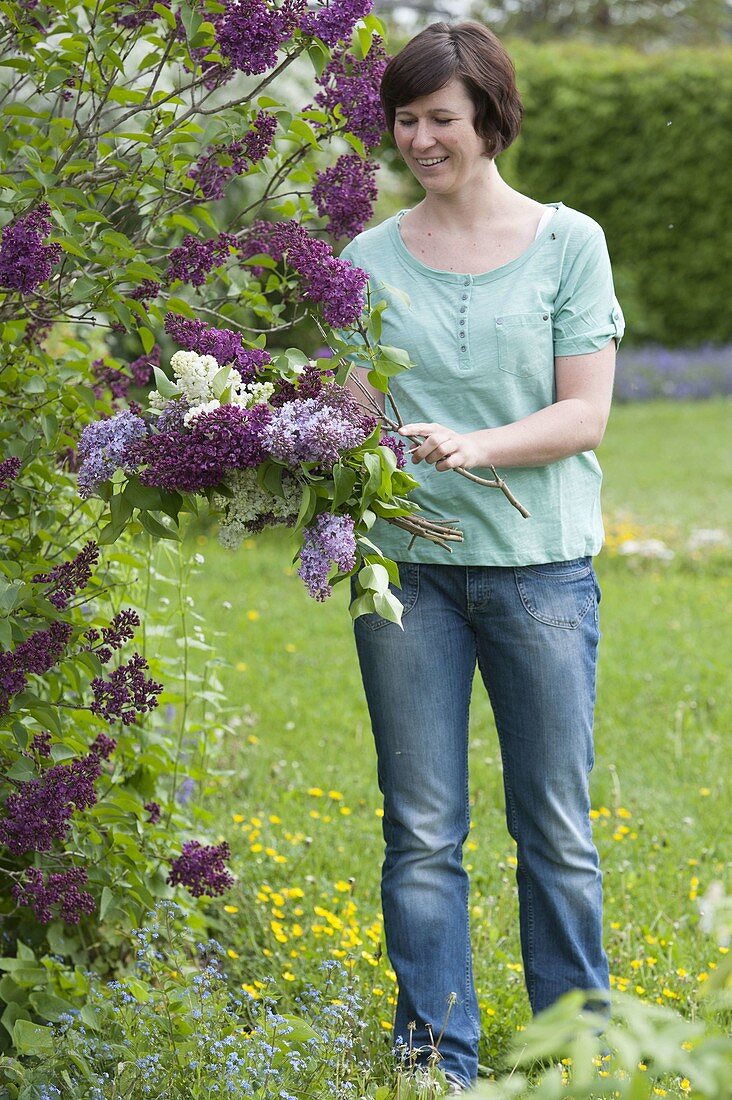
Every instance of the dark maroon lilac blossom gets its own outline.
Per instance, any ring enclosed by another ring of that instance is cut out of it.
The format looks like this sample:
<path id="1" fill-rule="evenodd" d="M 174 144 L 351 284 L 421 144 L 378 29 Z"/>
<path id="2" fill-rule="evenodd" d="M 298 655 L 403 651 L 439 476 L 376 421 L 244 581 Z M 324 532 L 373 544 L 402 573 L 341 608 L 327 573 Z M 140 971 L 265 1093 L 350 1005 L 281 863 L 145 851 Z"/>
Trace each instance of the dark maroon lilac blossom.
<path id="1" fill-rule="evenodd" d="M 74 760 L 69 764 L 58 764 L 46 771 L 41 778 L 26 781 L 8 796 L 4 807 L 5 815 L 0 821 L 0 840 L 15 856 L 32 851 L 41 852 L 51 850 L 55 841 L 65 841 L 74 810 L 81 810 L 93 806 L 97 800 L 94 783 L 101 773 L 100 757 L 92 751 L 85 757 Z"/>
<path id="2" fill-rule="evenodd" d="M 145 677 L 144 673 L 149 667 L 147 661 L 136 652 L 127 662 L 111 672 L 108 679 L 97 677 L 90 682 L 94 698 L 90 710 L 110 722 L 120 720 L 125 724 L 130 724 L 136 721 L 140 715 L 154 709 L 158 704 L 158 695 L 163 691 L 163 685 Z"/>
<path id="3" fill-rule="evenodd" d="M 104 733 L 99 733 L 90 746 L 90 753 L 94 754 L 107 761 L 116 748 L 117 744 L 116 739 L 110 737 Z"/>
<path id="4" fill-rule="evenodd" d="M 92 914 L 96 908 L 92 894 L 79 888 L 87 882 L 87 872 L 79 867 L 63 872 L 50 873 L 46 880 L 40 868 L 30 867 L 25 871 L 23 880 L 12 887 L 11 892 L 17 904 L 21 906 L 31 906 L 39 922 L 43 924 L 49 923 L 53 918 L 53 907 L 58 906 L 58 916 L 68 924 L 78 924 L 83 914 Z"/>
<path id="5" fill-rule="evenodd" d="M 321 372 L 315 364 L 309 362 L 304 368 L 296 383 L 292 383 L 284 381 L 278 383 L 278 389 L 269 399 L 270 407 L 280 407 L 288 402 L 308 398 L 316 398 L 321 392 L 326 381 L 332 379 L 334 373 L 330 370 Z"/>
<path id="6" fill-rule="evenodd" d="M 402 439 L 398 439 L 387 433 L 382 433 L 380 440 L 380 446 L 388 447 L 396 456 L 398 469 L 404 469 L 406 464 L 405 451 L 405 441 Z"/>
<path id="7" fill-rule="evenodd" d="M 35 753 L 40 757 L 49 758 L 51 754 L 52 734 L 48 731 L 44 731 L 35 735 L 31 743 L 31 751 Z"/>
<path id="8" fill-rule="evenodd" d="M 144 808 L 150 815 L 147 823 L 155 824 L 159 821 L 162 813 L 160 805 L 154 801 L 150 801 L 144 804 Z"/>
<path id="9" fill-rule="evenodd" d="M 12 457 L 0 462 L 0 491 L 6 489 L 9 485 L 17 476 L 21 468 L 21 460 L 17 457 Z"/>
<path id="10" fill-rule="evenodd" d="M 110 418 L 88 424 L 83 430 L 80 438 L 78 451 L 82 462 L 78 476 L 79 491 L 82 497 L 87 497 L 97 490 L 119 467 L 130 474 L 136 468 L 135 445 L 148 434 L 143 419 L 125 409 Z"/>
<path id="11" fill-rule="evenodd" d="M 267 455 L 264 440 L 264 431 L 269 421 L 270 411 L 265 404 L 258 404 L 249 409 L 236 405 L 225 405 L 195 419 L 188 429 L 150 435 L 139 448 L 139 461 L 147 466 L 139 475 L 143 484 L 152 485 L 170 491 L 195 492 L 214 487 L 220 483 L 227 470 L 251 468 L 259 465 Z"/>
<path id="12" fill-rule="evenodd" d="M 321 513 L 312 524 L 304 529 L 303 545 L 300 556 L 301 563 L 298 574 L 306 585 L 311 596 L 321 603 L 332 594 L 332 587 L 328 582 L 328 575 L 334 563 L 342 573 L 347 573 L 354 567 L 356 559 L 356 543 L 354 533 L 354 521 L 348 516 L 337 516 L 330 513 Z"/>
<path id="13" fill-rule="evenodd" d="M 205 846 L 196 841 L 184 842 L 181 855 L 171 864 L 171 872 L 167 880 L 170 885 L 184 885 L 195 898 L 204 894 L 214 896 L 222 894 L 233 885 L 234 879 L 223 862 L 230 857 L 230 849 L 227 842 L 212 846 Z"/>
<path id="14" fill-rule="evenodd" d="M 1 652 L 0 657 L 0 717 L 9 711 L 11 697 L 24 691 L 27 685 L 27 679 L 23 671 L 16 666 L 12 652 Z"/>
<path id="15" fill-rule="evenodd" d="M 236 237 L 228 233 L 220 233 L 216 238 L 202 239 L 187 233 L 180 245 L 170 252 L 167 278 L 169 283 L 179 280 L 197 287 L 204 284 L 209 273 L 214 269 L 222 265 L 229 257 L 231 247 L 236 247 Z"/>
<path id="16" fill-rule="evenodd" d="M 52 266 L 62 258 L 60 244 L 43 245 L 43 239 L 51 233 L 51 209 L 48 203 L 42 202 L 33 210 L 19 217 L 3 229 L 0 247 L 0 287 L 10 290 L 16 290 L 23 294 L 31 292 L 50 278 Z"/>
<path id="17" fill-rule="evenodd" d="M 139 285 L 129 292 L 129 297 L 140 302 L 145 303 L 149 300 L 157 297 L 162 288 L 162 284 L 153 280 L 145 279 Z"/>
<path id="18" fill-rule="evenodd" d="M 373 213 L 373 206 L 378 194 L 374 178 L 378 167 L 373 161 L 364 160 L 355 153 L 340 156 L 334 165 L 318 173 L 312 192 L 312 198 L 319 214 L 329 219 L 326 228 L 335 237 L 346 237 L 350 240 L 362 231 Z"/>
<path id="19" fill-rule="evenodd" d="M 372 0 L 330 0 L 330 2 L 312 11 L 308 11 L 301 20 L 300 27 L 304 34 L 319 37 L 328 47 L 335 47 L 339 41 L 350 40 L 353 29 L 358 21 L 370 12 L 373 5 Z"/>
<path id="20" fill-rule="evenodd" d="M 165 331 L 170 334 L 184 350 L 194 351 L 200 355 L 211 355 L 221 365 L 231 364 L 236 368 L 243 381 L 248 382 L 254 379 L 258 368 L 271 362 L 269 354 L 261 348 L 244 348 L 241 334 L 230 330 L 217 329 L 197 320 L 190 320 L 169 312 L 165 318 Z"/>
<path id="21" fill-rule="evenodd" d="M 50 586 L 45 596 L 53 606 L 60 610 L 65 609 L 74 595 L 88 584 L 99 558 L 99 549 L 96 543 L 91 539 L 71 561 L 59 563 L 49 572 L 36 574 L 32 579 L 32 583 L 44 583 Z"/>
<path id="22" fill-rule="evenodd" d="M 70 624 L 54 619 L 47 629 L 34 632 L 14 649 L 13 656 L 15 666 L 25 672 L 42 676 L 58 663 L 73 633 L 73 629 Z"/>
<path id="23" fill-rule="evenodd" d="M 387 61 L 381 40 L 375 37 L 368 54 L 361 60 L 345 50 L 333 57 L 316 81 L 321 90 L 316 94 L 315 102 L 330 114 L 339 105 L 346 124 L 346 129 L 361 139 L 367 148 L 374 148 L 380 143 L 385 127 L 385 120 L 379 94 L 380 83 Z"/>

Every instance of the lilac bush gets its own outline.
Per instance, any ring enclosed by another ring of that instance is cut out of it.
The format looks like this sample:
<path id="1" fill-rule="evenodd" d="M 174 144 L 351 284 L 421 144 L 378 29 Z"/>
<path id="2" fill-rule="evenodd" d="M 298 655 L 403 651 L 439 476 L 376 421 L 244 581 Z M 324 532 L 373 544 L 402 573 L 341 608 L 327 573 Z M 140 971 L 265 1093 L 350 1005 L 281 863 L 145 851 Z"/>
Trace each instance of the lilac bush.
<path id="1" fill-rule="evenodd" d="M 621 350 L 618 355 L 616 372 L 615 397 L 622 402 L 663 398 L 677 400 L 698 400 L 717 396 L 726 397 L 732 395 L 732 346 L 715 346 L 709 345 L 696 349 L 670 349 L 654 346 Z"/>

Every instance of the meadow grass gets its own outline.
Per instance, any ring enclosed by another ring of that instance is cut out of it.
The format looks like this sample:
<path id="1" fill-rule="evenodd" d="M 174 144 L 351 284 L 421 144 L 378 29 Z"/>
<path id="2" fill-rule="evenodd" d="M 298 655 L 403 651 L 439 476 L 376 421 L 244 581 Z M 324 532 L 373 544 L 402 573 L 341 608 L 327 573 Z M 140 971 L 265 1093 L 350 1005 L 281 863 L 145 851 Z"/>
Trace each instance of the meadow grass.
<path id="1" fill-rule="evenodd" d="M 705 1012 L 704 989 L 724 950 L 699 929 L 699 902 L 712 881 L 725 879 L 728 869 L 726 744 L 732 708 L 729 693 L 730 588 L 728 550 L 688 551 L 688 537 L 698 528 L 730 529 L 730 462 L 723 443 L 729 404 L 628 404 L 615 409 L 600 456 L 605 473 L 604 504 L 611 538 L 595 564 L 603 590 L 601 655 L 592 795 L 594 824 L 605 875 L 606 941 L 614 986 L 694 1016 Z M 324 606 L 313 604 L 292 569 L 290 543 L 280 532 L 265 533 L 234 554 L 219 547 L 213 534 L 200 529 L 189 534 L 185 549 L 206 559 L 192 582 L 191 597 L 223 664 L 218 671 L 230 709 L 227 728 L 211 755 L 217 769 L 201 795 L 217 830 L 231 842 L 237 886 L 210 905 L 217 936 L 227 949 L 231 978 L 259 996 L 265 988 L 287 1009 L 305 984 L 321 982 L 317 965 L 331 956 L 347 961 L 360 976 L 368 1007 L 365 1037 L 377 1076 L 388 1064 L 395 978 L 383 953 L 379 906 L 380 802 L 369 723 L 357 669 L 344 584 Z M 464 858 L 471 875 L 474 965 L 483 1023 L 481 1061 L 495 1066 L 529 1017 L 518 946 L 514 847 L 506 831 L 500 764 L 493 718 L 477 680 L 471 719 L 471 775 L 472 827 Z M 623 541 L 659 535 L 677 554 L 671 561 L 620 554 Z"/>

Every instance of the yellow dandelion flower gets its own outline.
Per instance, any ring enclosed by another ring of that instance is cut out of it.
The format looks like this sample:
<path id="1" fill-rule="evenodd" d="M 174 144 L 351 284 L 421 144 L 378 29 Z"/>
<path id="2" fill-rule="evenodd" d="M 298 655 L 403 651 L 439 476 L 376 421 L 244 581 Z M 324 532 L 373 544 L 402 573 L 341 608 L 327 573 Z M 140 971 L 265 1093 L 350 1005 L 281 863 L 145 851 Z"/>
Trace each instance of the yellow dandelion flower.
<path id="1" fill-rule="evenodd" d="M 269 819 L 270 823 L 275 824 L 281 824 L 281 818 L 274 814 L 270 814 Z"/>
<path id="2" fill-rule="evenodd" d="M 299 923 L 295 923 L 290 927 L 291 934 L 295 937 L 299 937 L 303 936 L 304 932 L 302 927 Z"/>
<path id="3" fill-rule="evenodd" d="M 248 993 L 253 999 L 257 999 L 261 998 L 261 994 L 254 986 L 249 984 L 243 983 L 241 988 Z"/>
<path id="4" fill-rule="evenodd" d="M 250 819 L 251 823 L 254 827 L 259 829 L 262 825 L 262 820 L 258 817 L 251 817 Z"/>
<path id="5" fill-rule="evenodd" d="M 685 968 L 681 967 L 679 967 L 676 971 L 677 975 L 681 978 L 683 978 L 687 976 L 687 972 Z"/>
<path id="6" fill-rule="evenodd" d="M 297 650 L 297 646 L 292 643 L 286 643 L 285 648 L 286 652 L 291 653 L 295 653 Z"/>
<path id="7" fill-rule="evenodd" d="M 271 949 L 265 948 L 262 951 L 263 955 L 268 958 L 273 956 L 273 953 Z"/>
<path id="8" fill-rule="evenodd" d="M 724 955 L 728 954 L 729 950 L 730 949 L 726 946 L 720 946 L 719 948 L 719 952 Z"/>
<path id="9" fill-rule="evenodd" d="M 309 812 L 309 816 L 313 819 L 319 819 L 321 816 L 319 812 L 319 811 L 312 809 Z"/>
<path id="10" fill-rule="evenodd" d="M 247 738 L 248 743 L 252 745 L 257 745 L 260 743 L 260 739 L 256 735 L 250 734 Z"/>
<path id="11" fill-rule="evenodd" d="M 343 794 L 336 790 L 329 790 L 328 795 L 331 799 L 335 801 L 339 801 L 343 799 Z"/>
<path id="12" fill-rule="evenodd" d="M 637 995 L 642 996 L 646 991 L 644 987 L 640 985 L 636 985 L 635 987 L 635 991 Z"/>
<path id="13" fill-rule="evenodd" d="M 338 948 L 334 948 L 331 952 L 332 956 L 339 959 L 343 958 L 348 954 L 345 950 Z"/>
<path id="14" fill-rule="evenodd" d="M 377 996 L 382 996 L 384 993 L 384 989 L 378 986 L 374 986 L 373 988 L 372 986 L 372 993 Z"/>
<path id="15" fill-rule="evenodd" d="M 652 956 L 648 956 L 646 960 L 648 966 L 652 967 L 656 965 L 657 959 L 656 957 Z"/>
<path id="16" fill-rule="evenodd" d="M 239 907 L 228 904 L 224 906 L 224 911 L 231 914 L 239 913 Z"/>
<path id="17" fill-rule="evenodd" d="M 273 892 L 270 896 L 270 900 L 274 906 L 280 907 L 285 905 L 285 899 L 281 893 L 277 892 Z"/>
<path id="18" fill-rule="evenodd" d="M 700 787 L 699 790 L 699 794 L 704 797 L 708 797 L 711 793 L 710 788 L 706 787 Z"/>
<path id="19" fill-rule="evenodd" d="M 228 949 L 227 952 L 228 957 L 232 958 L 233 959 L 237 959 L 240 957 L 237 952 L 236 952 L 232 949 Z"/>
<path id="20" fill-rule="evenodd" d="M 254 539 L 248 538 L 242 544 L 245 549 L 250 551 L 256 549 L 256 542 Z"/>
<path id="21" fill-rule="evenodd" d="M 392 1031 L 392 1025 L 391 1021 L 387 1020 L 380 1020 L 380 1024 L 382 1028 L 388 1031 Z"/>
<path id="22" fill-rule="evenodd" d="M 591 820 L 597 820 L 600 816 L 600 812 L 595 809 L 590 809 L 589 815 Z"/>
<path id="23" fill-rule="evenodd" d="M 667 1090 L 660 1087 L 653 1087 L 653 1094 L 663 1097 L 667 1096 Z"/>
<path id="24" fill-rule="evenodd" d="M 634 970 L 636 970 L 642 967 L 642 961 L 637 959 L 633 959 L 630 963 L 630 967 Z"/>
<path id="25" fill-rule="evenodd" d="M 619 807 L 616 812 L 617 816 L 624 819 L 629 819 L 632 817 L 632 813 L 624 807 Z"/>
<path id="26" fill-rule="evenodd" d="M 345 806 L 340 806 L 339 811 L 342 815 L 346 816 L 351 815 L 352 811 L 349 807 Z"/>
<path id="27" fill-rule="evenodd" d="M 245 821 L 244 816 L 238 813 L 232 815 L 233 822 L 239 824 Z"/>
<path id="28" fill-rule="evenodd" d="M 321 788 L 317 787 L 310 787 L 307 792 L 310 795 L 314 797 L 322 797 L 324 792 Z"/>
<path id="29" fill-rule="evenodd" d="M 621 926 L 619 921 L 614 921 L 612 922 L 611 923 L 611 929 L 615 930 L 619 930 Z"/>
<path id="30" fill-rule="evenodd" d="M 377 808 L 374 812 L 377 817 L 382 818 L 383 818 L 384 814 L 384 812 L 382 808 Z"/>
<path id="31" fill-rule="evenodd" d="M 253 853 L 260 853 L 263 849 L 263 845 L 260 843 L 255 843 L 250 846 L 250 851 Z"/>
<path id="32" fill-rule="evenodd" d="M 700 982 L 704 982 L 708 980 L 708 973 L 706 972 L 702 972 L 697 975 L 697 980 Z"/>
<path id="33" fill-rule="evenodd" d="M 335 889 L 340 892 L 346 892 L 350 891 L 351 887 L 351 883 L 347 881 L 343 880 L 338 880 L 334 885 Z"/>
<path id="34" fill-rule="evenodd" d="M 260 616 L 259 610 L 252 609 L 247 612 L 247 619 L 253 622 L 259 620 Z"/>
<path id="35" fill-rule="evenodd" d="M 283 979 L 288 982 L 295 981 L 295 976 L 290 970 L 285 970 L 282 975 Z"/>
<path id="36" fill-rule="evenodd" d="M 275 854 L 273 857 L 275 863 L 282 864 L 288 862 L 288 858 L 281 854 Z"/>
<path id="37" fill-rule="evenodd" d="M 302 889 L 298 887 L 285 888 L 283 892 L 289 897 L 293 899 L 298 898 L 304 898 L 304 893 Z"/>
<path id="38" fill-rule="evenodd" d="M 692 1046 L 693 1046 L 691 1042 L 687 1040 L 687 1041 L 682 1042 L 681 1045 L 682 1049 L 686 1050 L 687 1052 L 692 1050 Z"/>
<path id="39" fill-rule="evenodd" d="M 680 1088 L 686 1092 L 690 1090 L 691 1084 L 688 1078 L 683 1078 L 680 1083 Z"/>
<path id="40" fill-rule="evenodd" d="M 244 662 L 238 662 L 236 666 L 237 671 L 243 672 L 248 670 L 248 664 Z"/>

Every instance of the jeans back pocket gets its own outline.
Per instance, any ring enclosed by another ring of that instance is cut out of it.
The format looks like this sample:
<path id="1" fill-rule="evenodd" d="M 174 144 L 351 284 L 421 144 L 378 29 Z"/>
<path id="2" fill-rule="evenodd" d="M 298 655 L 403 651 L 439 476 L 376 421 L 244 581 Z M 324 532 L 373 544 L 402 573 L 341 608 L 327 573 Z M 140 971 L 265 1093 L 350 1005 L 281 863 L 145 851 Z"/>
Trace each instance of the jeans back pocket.
<path id="1" fill-rule="evenodd" d="M 517 588 L 524 607 L 529 614 L 542 623 L 567 629 L 574 629 L 578 627 L 589 610 L 596 605 L 597 597 L 596 580 L 590 557 L 566 561 L 519 567 L 514 569 Z"/>

